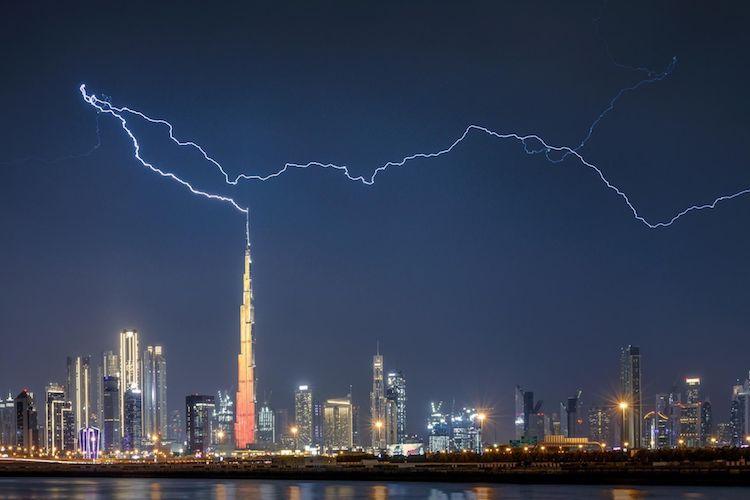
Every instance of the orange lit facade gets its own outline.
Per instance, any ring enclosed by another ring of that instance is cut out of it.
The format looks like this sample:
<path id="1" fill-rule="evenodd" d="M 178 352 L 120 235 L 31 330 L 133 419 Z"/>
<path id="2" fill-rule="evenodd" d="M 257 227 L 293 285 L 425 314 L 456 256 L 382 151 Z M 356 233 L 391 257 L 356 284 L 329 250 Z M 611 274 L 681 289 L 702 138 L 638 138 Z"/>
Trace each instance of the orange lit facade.
<path id="1" fill-rule="evenodd" d="M 253 331 L 254 321 L 254 313 L 252 289 L 250 249 L 248 245 L 245 254 L 243 284 L 243 300 L 240 310 L 240 352 L 238 356 L 238 388 L 236 396 L 235 441 L 237 449 L 245 449 L 255 443 L 255 430 L 256 424 L 255 405 L 256 401 L 254 343 Z"/>

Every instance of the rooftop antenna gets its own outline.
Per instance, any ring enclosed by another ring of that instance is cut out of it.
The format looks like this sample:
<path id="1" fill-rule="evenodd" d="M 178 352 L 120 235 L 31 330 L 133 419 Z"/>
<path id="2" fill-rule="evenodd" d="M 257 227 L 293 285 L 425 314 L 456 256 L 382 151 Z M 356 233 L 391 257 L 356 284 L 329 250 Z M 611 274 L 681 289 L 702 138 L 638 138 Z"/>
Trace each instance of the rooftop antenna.
<path id="1" fill-rule="evenodd" d="M 248 248 L 250 247 L 249 228 L 249 209 L 245 212 L 246 218 L 246 243 Z"/>

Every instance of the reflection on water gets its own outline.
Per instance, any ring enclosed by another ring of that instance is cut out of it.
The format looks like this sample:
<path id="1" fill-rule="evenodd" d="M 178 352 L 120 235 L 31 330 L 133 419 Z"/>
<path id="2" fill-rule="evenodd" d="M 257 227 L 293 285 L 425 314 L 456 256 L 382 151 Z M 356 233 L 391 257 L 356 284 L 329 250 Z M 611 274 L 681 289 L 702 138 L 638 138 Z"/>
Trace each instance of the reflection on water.
<path id="1" fill-rule="evenodd" d="M 302 481 L 171 479 L 147 479 L 129 478 L 125 479 L 31 478 L 0 478 L 0 499 L 64 499 L 114 498 L 118 499 L 149 498 L 153 500 L 165 500 L 189 498 L 213 498 L 221 500 L 237 498 L 307 500 L 364 499 L 379 500 L 394 499 L 465 500 L 551 499 L 555 500 L 587 498 L 618 500 L 655 498 L 740 499 L 747 498 L 747 490 L 740 488 L 680 487 L 659 486 L 630 487 L 543 485 L 504 485 L 472 484 Z"/>

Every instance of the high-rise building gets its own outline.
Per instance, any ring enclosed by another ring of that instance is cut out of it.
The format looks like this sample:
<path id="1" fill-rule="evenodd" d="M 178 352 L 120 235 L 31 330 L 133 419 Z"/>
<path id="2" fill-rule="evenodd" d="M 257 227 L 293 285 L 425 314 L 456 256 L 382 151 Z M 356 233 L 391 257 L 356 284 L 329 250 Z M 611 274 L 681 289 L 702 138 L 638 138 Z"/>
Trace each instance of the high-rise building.
<path id="1" fill-rule="evenodd" d="M 16 417 L 14 397 L 9 393 L 6 399 L 0 399 L 0 446 L 15 446 L 16 426 Z"/>
<path id="2" fill-rule="evenodd" d="M 372 389 L 370 397 L 371 407 L 371 423 L 372 437 L 371 441 L 373 449 L 385 449 L 387 445 L 387 420 L 386 416 L 387 404 L 385 390 L 385 384 L 383 372 L 384 368 L 383 356 L 378 353 L 373 358 L 373 370 Z"/>
<path id="3" fill-rule="evenodd" d="M 202 453 L 206 453 L 212 450 L 213 442 L 213 417 L 215 410 L 215 401 L 214 396 L 208 395 L 190 395 L 186 397 L 186 415 L 185 419 L 186 425 L 187 449 L 187 453 L 191 454 Z"/>
<path id="4" fill-rule="evenodd" d="M 549 425 L 545 425 L 546 416 L 541 412 L 542 402 L 540 401 L 535 404 L 533 391 L 523 391 L 520 386 L 516 386 L 515 391 L 515 400 L 516 412 L 514 421 L 517 441 L 523 440 L 530 442 L 541 441 L 544 437 L 546 427 L 551 427 L 551 421 Z"/>
<path id="5" fill-rule="evenodd" d="M 35 407 L 33 394 L 25 389 L 18 394 L 14 400 L 16 417 L 16 431 L 15 444 L 19 447 L 29 449 L 32 447 L 38 447 L 39 443 L 39 434 L 37 412 Z"/>
<path id="6" fill-rule="evenodd" d="M 93 424 L 91 418 L 94 412 L 93 400 L 92 369 L 89 356 L 76 356 L 67 358 L 67 398 L 71 402 L 72 406 L 75 425 L 75 434 L 77 439 L 78 430 Z"/>
<path id="7" fill-rule="evenodd" d="M 288 409 L 283 408 L 279 409 L 275 409 L 274 413 L 276 442 L 286 448 L 293 448 L 296 443 L 295 437 L 293 436 L 291 431 L 293 424 L 290 419 L 290 413 Z"/>
<path id="8" fill-rule="evenodd" d="M 430 415 L 427 422 L 428 438 L 428 450 L 433 453 L 448 452 L 450 449 L 450 439 L 451 435 L 450 428 L 450 416 L 444 413 L 442 407 L 443 402 L 430 402 Z"/>
<path id="9" fill-rule="evenodd" d="M 216 449 L 221 452 L 228 453 L 232 451 L 235 445 L 234 432 L 234 423 L 235 419 L 234 410 L 234 403 L 228 391 L 224 391 L 218 390 L 215 405 L 216 403 L 214 418 L 216 428 L 214 430 L 214 438 Z"/>
<path id="10" fill-rule="evenodd" d="M 313 401 L 312 392 L 308 385 L 300 385 L 295 392 L 295 424 L 297 429 L 296 442 L 296 446 L 302 450 L 304 447 L 313 445 L 312 439 L 313 423 Z"/>
<path id="11" fill-rule="evenodd" d="M 351 400 L 350 396 L 343 398 L 328 399 L 325 403 L 324 408 L 324 447 L 328 450 L 337 450 L 352 449 L 353 445 L 353 420 Z"/>
<path id="12" fill-rule="evenodd" d="M 148 346 L 143 354 L 143 366 L 142 370 L 143 386 L 143 428 L 144 435 L 149 441 L 153 442 L 157 440 L 158 435 L 162 441 L 167 437 L 167 398 L 166 361 L 162 346 Z"/>
<path id="13" fill-rule="evenodd" d="M 670 435 L 670 417 L 659 411 L 651 411 L 644 414 L 645 434 L 646 432 L 644 446 L 650 449 L 664 449 L 669 447 Z"/>
<path id="14" fill-rule="evenodd" d="M 45 413 L 44 444 L 47 451 L 54 454 L 71 448 L 66 448 L 66 422 L 69 418 L 66 418 L 71 411 L 71 406 L 70 402 L 66 400 L 64 387 L 61 384 L 51 383 L 47 385 L 45 392 Z"/>
<path id="15" fill-rule="evenodd" d="M 563 424 L 562 433 L 567 437 L 582 437 L 582 420 L 579 414 L 581 403 L 580 397 L 582 391 L 579 389 L 576 396 L 568 398 L 566 402 L 561 403 L 561 421 Z"/>
<path id="16" fill-rule="evenodd" d="M 183 421 L 183 414 L 182 410 L 172 410 L 170 417 L 168 433 L 169 435 L 169 439 L 176 443 L 181 443 L 185 441 Z"/>
<path id="17" fill-rule="evenodd" d="M 386 389 L 385 406 L 385 414 L 383 430 L 385 435 L 385 442 L 386 446 L 398 443 L 397 432 L 398 407 L 397 394 L 392 389 Z"/>
<path id="18" fill-rule="evenodd" d="M 628 448 L 641 448 L 642 428 L 643 413 L 642 408 L 641 375 L 641 356 L 639 347 L 629 345 L 621 349 L 620 370 L 620 376 L 622 396 L 626 404 L 624 428 L 622 434 L 624 442 L 628 442 Z"/>
<path id="19" fill-rule="evenodd" d="M 118 355 L 111 351 L 103 351 L 100 362 L 97 368 L 97 381 L 95 385 L 97 390 L 96 404 L 97 422 L 103 429 L 104 425 L 104 377 L 115 377 L 119 378 L 119 370 L 120 368 Z"/>
<path id="20" fill-rule="evenodd" d="M 702 401 L 701 404 L 701 446 L 706 447 L 710 445 L 713 432 L 713 421 L 712 406 L 710 401 Z"/>
<path id="21" fill-rule="evenodd" d="M 361 412 L 361 407 L 356 404 L 352 404 L 353 435 L 353 447 L 359 447 L 363 446 L 362 441 L 363 435 L 362 437 Z"/>
<path id="22" fill-rule="evenodd" d="M 235 440 L 237 449 L 244 449 L 255 443 L 255 431 L 256 419 L 255 410 L 256 398 L 255 375 L 254 334 L 254 314 L 253 295 L 251 275 L 251 263 L 250 248 L 249 243 L 245 252 L 243 282 L 243 301 L 240 307 L 240 352 L 238 356 L 238 386 L 236 402 Z"/>
<path id="23" fill-rule="evenodd" d="M 313 446 L 322 447 L 324 443 L 324 420 L 323 411 L 324 405 L 314 399 L 312 409 L 312 442 Z"/>
<path id="24" fill-rule="evenodd" d="M 729 424 L 731 437 L 731 445 L 738 447 L 746 444 L 746 436 L 750 436 L 750 422 L 748 418 L 750 415 L 750 374 L 744 382 L 737 381 L 732 390 L 732 396 L 730 402 L 730 420 Z"/>
<path id="25" fill-rule="evenodd" d="M 260 408 L 258 415 L 258 426 L 256 438 L 257 443 L 267 449 L 271 448 L 276 442 L 276 437 L 275 414 L 268 404 L 264 403 Z"/>
<path id="26" fill-rule="evenodd" d="M 406 427 L 406 408 L 407 400 L 406 383 L 405 379 L 400 371 L 393 371 L 388 373 L 387 378 L 387 394 L 388 398 L 394 401 L 396 406 L 395 419 L 395 442 L 404 444 L 407 432 Z"/>
<path id="27" fill-rule="evenodd" d="M 517 385 L 514 390 L 515 415 L 514 420 L 515 440 L 521 440 L 524 436 L 527 429 L 527 419 L 528 415 L 526 410 L 525 397 L 525 393 L 520 386 Z"/>
<path id="28" fill-rule="evenodd" d="M 126 421 L 125 416 L 126 405 L 125 404 L 125 395 L 132 389 L 137 389 L 139 395 L 141 391 L 141 385 L 139 339 L 139 333 L 135 330 L 123 330 L 120 334 L 119 372 L 120 386 L 120 420 L 123 424 L 123 438 L 125 438 L 124 425 Z M 142 404 L 143 403 L 139 403 L 139 408 Z M 143 417 L 139 416 L 139 420 Z"/>
<path id="29" fill-rule="evenodd" d="M 701 379 L 697 377 L 688 377 L 685 379 L 686 397 L 686 403 L 690 404 L 699 402 L 702 400 L 701 393 Z"/>
<path id="30" fill-rule="evenodd" d="M 473 408 L 462 408 L 460 412 L 455 412 L 451 417 L 451 449 L 458 451 L 471 451 L 477 453 L 481 453 L 483 449 L 482 445 L 481 430 L 481 426 L 482 422 L 479 413 Z"/>
<path id="31" fill-rule="evenodd" d="M 595 442 L 605 445 L 612 442 L 610 440 L 612 436 L 610 427 L 611 419 L 611 411 L 609 408 L 601 406 L 590 407 L 588 414 L 590 439 Z"/>
<path id="32" fill-rule="evenodd" d="M 686 397 L 685 402 L 679 405 L 679 444 L 688 447 L 698 447 L 703 445 L 704 441 L 704 436 L 703 432 L 706 426 L 703 422 L 704 414 L 702 397 L 701 396 L 701 380 L 697 377 L 687 377 L 685 380 L 685 393 Z"/>
<path id="33" fill-rule="evenodd" d="M 102 431 L 103 449 L 112 452 L 120 449 L 122 438 L 122 428 L 120 418 L 121 413 L 120 408 L 120 396 L 119 377 L 115 375 L 109 375 L 103 377 L 102 412 Z"/>
<path id="34" fill-rule="evenodd" d="M 138 388 L 132 386 L 124 391 L 123 402 L 124 406 L 122 412 L 123 417 L 122 434 L 122 450 L 129 451 L 139 450 L 142 446 L 142 391 Z M 119 391 L 122 392 L 122 385 Z"/>

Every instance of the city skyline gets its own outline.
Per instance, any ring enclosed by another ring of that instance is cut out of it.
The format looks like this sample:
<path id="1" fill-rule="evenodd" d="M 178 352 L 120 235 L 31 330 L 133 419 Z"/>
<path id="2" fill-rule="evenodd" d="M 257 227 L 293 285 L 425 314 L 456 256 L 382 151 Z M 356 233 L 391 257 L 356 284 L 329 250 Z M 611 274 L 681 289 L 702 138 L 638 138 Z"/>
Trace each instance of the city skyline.
<path id="1" fill-rule="evenodd" d="M 729 419 L 717 423 L 711 398 L 703 391 L 701 378 L 690 374 L 671 386 L 670 393 L 642 394 L 641 347 L 628 344 L 619 350 L 619 390 L 603 399 L 597 398 L 587 404 L 582 404 L 580 388 L 576 396 L 561 400 L 559 412 L 544 410 L 532 391 L 525 391 L 518 385 L 515 390 L 514 442 L 536 442 L 545 436 L 586 437 L 610 446 L 645 447 L 710 446 L 717 443 L 743 445 L 750 436 L 750 370 L 745 381 L 738 377 L 727 406 Z M 162 345 L 148 345 L 141 352 L 139 331 L 126 328 L 119 333 L 119 356 L 104 350 L 93 367 L 90 355 L 67 356 L 67 385 L 49 382 L 45 387 L 42 415 L 35 400 L 38 443 L 52 450 L 77 447 L 77 429 L 100 426 L 104 440 L 103 450 L 121 449 L 116 437 L 122 438 L 122 449 L 134 451 L 157 435 L 164 439 L 174 439 L 167 431 L 166 366 Z M 455 398 L 449 408 L 431 398 L 431 415 L 417 433 L 408 435 L 406 421 L 407 382 L 399 369 L 387 369 L 378 343 L 372 361 L 372 382 L 369 419 L 354 418 L 355 405 L 350 391 L 346 399 L 314 394 L 309 384 L 297 386 L 294 392 L 293 417 L 287 428 L 277 426 L 273 408 L 270 423 L 253 422 L 253 434 L 257 424 L 272 432 L 260 441 L 261 445 L 284 446 L 284 436 L 292 438 L 294 447 L 302 449 L 312 446 L 370 446 L 383 450 L 393 445 L 421 441 L 430 451 L 445 451 L 454 447 L 454 442 L 474 444 L 456 446 L 482 450 L 483 433 L 467 430 L 453 437 L 454 428 L 463 429 L 461 422 L 469 422 L 477 428 L 491 433 L 496 443 L 499 416 L 493 407 L 456 407 Z M 194 452 L 236 449 L 220 444 L 235 437 L 237 416 L 230 395 L 219 390 L 216 395 L 186 395 L 186 447 Z M 245 252 L 239 340 L 255 344 L 251 334 L 253 315 L 249 246 Z M 205 416 L 201 411 L 199 437 L 194 437 L 195 403 L 212 408 Z M 119 407 L 120 419 L 112 423 Z M 239 370 L 244 366 L 241 352 Z M 216 402 L 222 410 L 215 413 Z M 441 432 L 435 425 L 446 426 Z"/>

